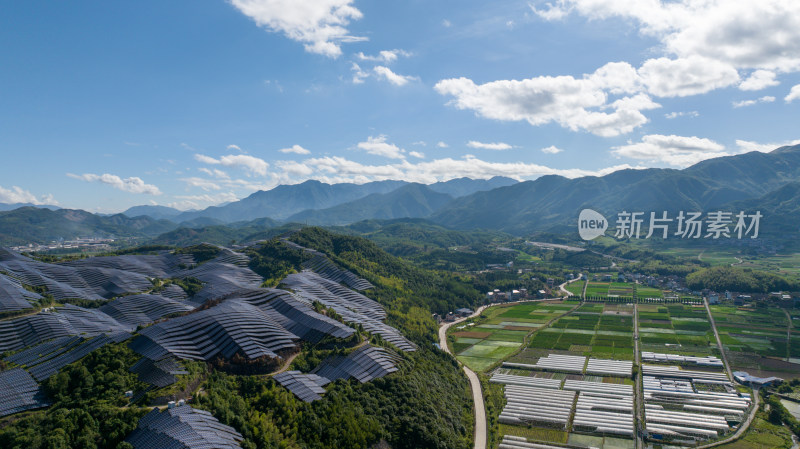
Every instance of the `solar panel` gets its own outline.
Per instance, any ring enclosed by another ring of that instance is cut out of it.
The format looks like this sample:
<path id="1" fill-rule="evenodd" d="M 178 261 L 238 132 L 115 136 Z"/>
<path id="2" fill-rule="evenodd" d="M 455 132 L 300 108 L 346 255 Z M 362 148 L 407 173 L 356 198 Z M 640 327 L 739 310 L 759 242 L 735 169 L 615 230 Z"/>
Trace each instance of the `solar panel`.
<path id="1" fill-rule="evenodd" d="M 195 409 L 188 405 L 184 405 L 162 411 L 155 409 L 140 419 L 138 427 L 125 440 L 137 449 L 230 449 L 239 448 L 243 437 L 232 427 L 222 424 L 208 412 L 201 410 Z"/>
<path id="2" fill-rule="evenodd" d="M 41 388 L 27 372 L 19 367 L 11 370 L 0 372 L 0 417 L 28 410 L 49 406 L 50 404 Z"/>
<path id="3" fill-rule="evenodd" d="M 139 336 L 129 345 L 138 353 L 153 360 L 159 360 L 169 354 L 182 359 L 210 360 L 218 356 L 228 359 L 239 353 L 248 360 L 261 357 L 280 358 L 279 353 L 296 349 L 298 337 L 285 329 L 258 308 L 242 300 L 229 300 L 211 308 L 156 324 L 141 331 Z"/>

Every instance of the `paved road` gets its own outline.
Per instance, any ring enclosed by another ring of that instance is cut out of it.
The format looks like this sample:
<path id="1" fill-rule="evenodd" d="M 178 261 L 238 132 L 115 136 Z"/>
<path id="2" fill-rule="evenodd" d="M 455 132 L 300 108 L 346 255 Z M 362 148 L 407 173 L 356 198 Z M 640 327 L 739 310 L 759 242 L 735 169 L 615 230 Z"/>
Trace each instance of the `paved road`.
<path id="1" fill-rule="evenodd" d="M 567 296 L 576 296 L 564 288 L 566 287 L 565 286 L 570 283 L 581 280 L 580 278 L 581 274 L 579 273 L 577 278 L 575 278 L 559 285 L 559 289 L 563 292 L 567 294 Z"/>
<path id="2" fill-rule="evenodd" d="M 742 423 L 735 433 L 728 438 L 709 444 L 697 447 L 697 449 L 703 449 L 710 448 L 722 445 L 737 439 L 742 436 L 749 427 L 755 417 L 759 404 L 759 392 L 756 387 L 752 392 L 754 402 L 750 413 L 744 423 Z M 734 382 L 733 378 L 724 348 L 718 333 L 714 318 L 711 312 L 710 307 L 706 298 L 704 298 L 704 305 L 707 311 L 712 328 L 714 332 L 724 365 L 730 381 Z"/>
<path id="3" fill-rule="evenodd" d="M 485 449 L 487 440 L 487 429 L 485 407 L 480 382 L 476 374 L 471 370 L 467 366 L 463 365 L 463 369 L 470 382 L 475 408 L 475 420 L 474 449 Z M 477 311 L 468 317 L 458 319 L 450 323 L 444 323 L 439 329 L 439 343 L 442 349 L 452 355 L 448 347 L 446 333 L 448 328 L 453 325 L 479 315 L 488 306 L 481 306 Z"/>
<path id="4" fill-rule="evenodd" d="M 741 424 L 737 431 L 730 437 L 723 440 L 720 440 L 713 443 L 697 447 L 696 449 L 706 449 L 726 444 L 741 437 L 749 427 L 755 417 L 759 404 L 759 392 L 757 388 L 752 391 L 753 393 L 754 403 L 745 423 Z"/>
<path id="5" fill-rule="evenodd" d="M 703 301 L 709 317 L 710 323 L 714 332 L 720 353 L 721 353 L 723 362 L 730 382 L 734 382 L 733 376 L 727 358 L 726 353 L 720 339 L 715 322 L 714 318 L 711 312 L 710 307 L 706 298 L 704 297 Z"/>
<path id="6" fill-rule="evenodd" d="M 635 364 L 640 368 L 636 378 L 635 399 L 635 407 L 638 424 L 636 431 L 636 449 L 643 449 L 645 446 L 644 442 L 639 431 L 645 427 L 645 422 L 643 413 L 644 409 L 643 398 L 643 390 L 641 366 L 641 355 L 639 345 L 640 340 L 639 336 L 638 313 L 638 305 L 634 303 L 634 338 Z"/>

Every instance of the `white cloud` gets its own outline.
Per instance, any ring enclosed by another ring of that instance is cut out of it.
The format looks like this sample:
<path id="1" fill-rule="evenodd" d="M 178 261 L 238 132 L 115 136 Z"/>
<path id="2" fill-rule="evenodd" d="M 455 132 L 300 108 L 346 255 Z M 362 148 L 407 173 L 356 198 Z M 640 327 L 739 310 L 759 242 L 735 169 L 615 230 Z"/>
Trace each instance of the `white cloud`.
<path id="1" fill-rule="evenodd" d="M 435 145 L 439 148 L 448 148 L 449 146 L 448 144 L 442 141 L 440 141 Z"/>
<path id="2" fill-rule="evenodd" d="M 660 58 L 647 60 L 638 71 L 648 91 L 655 96 L 664 97 L 681 97 L 702 94 L 716 89 L 730 86 L 735 84 L 740 80 L 736 69 L 729 64 L 708 58 L 693 55 L 686 58 L 676 59 Z"/>
<path id="3" fill-rule="evenodd" d="M 739 148 L 739 153 L 751 152 L 752 151 L 765 152 L 770 152 L 778 148 L 785 146 L 791 146 L 800 144 L 800 139 L 796 140 L 787 141 L 771 143 L 760 143 L 752 141 L 740 140 L 736 140 L 736 144 Z"/>
<path id="4" fill-rule="evenodd" d="M 379 52 L 378 55 L 366 55 L 362 52 L 357 53 L 356 56 L 359 60 L 365 61 L 376 62 L 381 62 L 389 64 L 396 61 L 400 56 L 405 57 L 411 56 L 411 53 L 404 50 L 398 49 L 392 50 L 384 50 Z"/>
<path id="5" fill-rule="evenodd" d="M 290 153 L 302 155 L 307 155 L 311 153 L 311 151 L 302 147 L 302 146 L 296 144 L 291 147 L 278 150 L 283 153 Z"/>
<path id="6" fill-rule="evenodd" d="M 739 84 L 739 89 L 745 91 L 754 91 L 761 90 L 765 88 L 779 85 L 781 83 L 775 79 L 776 75 L 774 72 L 766 70 L 756 70 L 746 79 Z"/>
<path id="7" fill-rule="evenodd" d="M 683 58 L 694 55 L 715 59 L 742 69 L 762 69 L 788 72 L 800 70 L 800 3 L 793 0 L 693 0 L 673 1 L 651 0 L 644 1 L 630 0 L 558 0 L 545 9 L 536 11 L 546 20 L 558 20 L 573 12 L 595 20 L 617 17 L 631 19 L 638 23 L 643 34 L 658 38 L 668 53 Z"/>
<path id="8" fill-rule="evenodd" d="M 217 190 L 221 190 L 222 187 L 216 182 L 204 178 L 196 177 L 190 177 L 186 178 L 181 178 L 180 180 L 186 183 L 188 186 L 201 188 L 201 189 L 206 191 Z"/>
<path id="9" fill-rule="evenodd" d="M 799 84 L 792 87 L 789 94 L 784 98 L 785 102 L 789 103 L 795 100 L 796 100 L 800 99 L 800 84 Z"/>
<path id="10" fill-rule="evenodd" d="M 51 193 L 40 198 L 38 198 L 32 193 L 17 186 L 13 186 L 9 189 L 0 186 L 0 203 L 10 204 L 23 203 L 29 203 L 35 205 L 57 205 L 58 203 Z"/>
<path id="11" fill-rule="evenodd" d="M 235 201 L 239 199 L 233 192 L 226 192 L 213 195 L 206 194 L 200 195 L 178 195 L 174 197 L 182 201 L 172 202 L 168 203 L 167 206 L 180 210 L 195 209 Z"/>
<path id="12" fill-rule="evenodd" d="M 410 151 L 408 154 L 413 157 L 421 159 L 424 159 L 425 157 L 424 153 L 419 152 L 415 151 Z"/>
<path id="13" fill-rule="evenodd" d="M 612 153 L 618 156 L 654 162 L 660 162 L 679 167 L 685 167 L 706 159 L 730 155 L 725 150 L 724 146 L 709 139 L 696 137 L 688 137 L 672 135 L 645 135 L 639 143 L 630 142 L 626 145 L 614 147 Z"/>
<path id="14" fill-rule="evenodd" d="M 442 24 L 445 28 L 449 28 L 453 25 L 452 24 L 449 20 L 445 19 L 442 20 Z"/>
<path id="15" fill-rule="evenodd" d="M 505 121 L 526 121 L 535 127 L 553 122 L 574 131 L 584 130 L 600 136 L 614 136 L 630 132 L 649 121 L 640 111 L 661 107 L 643 93 L 618 99 L 609 103 L 608 92 L 627 93 L 635 91 L 638 81 L 633 68 L 624 63 L 612 63 L 580 78 L 569 76 L 545 76 L 521 80 L 501 80 L 479 85 L 466 78 L 447 79 L 438 82 L 434 87 L 440 94 L 455 97 L 448 103 L 459 109 L 472 110 L 486 118 Z M 625 74 L 624 76 L 611 76 L 610 73 Z"/>
<path id="16" fill-rule="evenodd" d="M 469 147 L 478 149 L 497 150 L 507 150 L 513 148 L 513 146 L 503 142 L 485 143 L 473 140 L 468 142 L 467 145 Z"/>
<path id="17" fill-rule="evenodd" d="M 197 169 L 201 172 L 217 178 L 224 179 L 229 179 L 229 175 L 225 172 L 221 170 L 215 169 L 210 169 L 203 167 Z"/>
<path id="18" fill-rule="evenodd" d="M 384 135 L 380 135 L 376 137 L 370 136 L 366 142 L 361 142 L 357 144 L 357 148 L 365 151 L 370 154 L 381 156 L 394 159 L 404 159 L 404 150 L 392 144 L 386 142 L 388 136 Z"/>
<path id="19" fill-rule="evenodd" d="M 770 103 L 775 101 L 775 97 L 771 96 L 764 96 L 754 100 L 733 101 L 732 104 L 734 108 L 738 108 L 750 106 L 760 103 Z"/>
<path id="20" fill-rule="evenodd" d="M 370 73 L 365 71 L 357 64 L 353 62 L 351 66 L 351 70 L 353 73 L 352 82 L 355 84 L 360 84 L 364 83 L 364 80 L 370 76 Z"/>
<path id="21" fill-rule="evenodd" d="M 96 175 L 98 174 L 84 174 L 80 175 L 68 173 L 67 176 L 88 182 L 100 182 L 111 186 L 119 190 L 138 194 L 161 195 L 162 193 L 157 186 L 145 183 L 141 178 L 137 177 L 122 178 L 116 175 L 108 174 Z"/>
<path id="22" fill-rule="evenodd" d="M 243 151 L 239 146 L 234 144 L 231 144 L 226 147 L 229 150 L 233 150 L 241 152 L 243 152 Z"/>
<path id="23" fill-rule="evenodd" d="M 223 156 L 218 159 L 200 154 L 195 154 L 194 156 L 196 160 L 202 163 L 214 165 L 219 165 L 231 167 L 239 167 L 253 174 L 264 176 L 267 174 L 267 169 L 270 165 L 265 161 L 256 157 L 248 155 L 227 155 Z"/>
<path id="24" fill-rule="evenodd" d="M 294 161 L 280 161 L 276 162 L 276 166 L 284 172 L 293 176 L 309 176 L 313 174 L 313 169 L 308 166 L 308 165 Z"/>
<path id="25" fill-rule="evenodd" d="M 559 175 L 571 178 L 585 176 L 600 176 L 622 169 L 642 168 L 624 164 L 593 171 L 589 170 L 575 169 L 560 170 L 540 165 L 521 162 L 492 162 L 479 159 L 470 154 L 460 159 L 444 158 L 414 163 L 404 160 L 396 163 L 384 165 L 367 165 L 339 157 L 312 158 L 302 162 L 315 171 L 313 178 L 325 182 L 347 182 L 362 183 L 383 180 L 405 180 L 413 182 L 429 183 L 463 177 L 486 179 L 496 176 L 508 176 L 519 180 L 533 178 L 545 175 Z"/>
<path id="26" fill-rule="evenodd" d="M 344 42 L 353 42 L 366 40 L 365 38 L 352 36 L 346 28 L 351 20 L 359 20 L 363 14 L 352 5 L 353 0 L 229 0 L 232 5 L 259 25 L 272 31 L 282 33 L 291 39 L 303 43 L 306 51 L 335 58 L 342 54 L 340 44 Z"/>
<path id="27" fill-rule="evenodd" d="M 392 84 L 398 86 L 405 86 L 408 82 L 418 80 L 419 78 L 411 76 L 406 76 L 397 74 L 388 68 L 384 66 L 377 66 L 372 68 L 374 72 L 378 78 L 382 78 L 388 81 Z"/>
<path id="28" fill-rule="evenodd" d="M 550 154 L 555 154 L 565 151 L 555 146 L 550 146 L 548 147 L 540 149 L 543 153 Z"/>
<path id="29" fill-rule="evenodd" d="M 668 119 L 674 119 L 680 117 L 697 117 L 700 115 L 698 111 L 676 111 L 668 113 L 663 116 Z"/>

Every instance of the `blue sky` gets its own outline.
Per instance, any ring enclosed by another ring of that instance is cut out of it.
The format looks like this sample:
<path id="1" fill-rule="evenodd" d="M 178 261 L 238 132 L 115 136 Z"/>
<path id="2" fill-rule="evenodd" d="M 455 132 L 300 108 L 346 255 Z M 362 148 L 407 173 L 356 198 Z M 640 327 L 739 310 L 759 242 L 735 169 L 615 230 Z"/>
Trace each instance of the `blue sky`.
<path id="1" fill-rule="evenodd" d="M 684 167 L 706 158 L 755 150 L 765 151 L 800 139 L 800 3 L 793 0 L 686 0 L 672 3 L 655 0 L 456 1 L 444 0 L 258 0 L 95 2 L 30 1 L 6 3 L 0 16 L 0 168 L 0 202 L 54 203 L 66 207 L 113 213 L 143 203 L 196 209 L 243 197 L 260 189 L 312 179 L 344 183 L 397 178 L 427 183 L 463 176 L 532 179 L 545 174 L 597 175 L 628 167 Z"/>

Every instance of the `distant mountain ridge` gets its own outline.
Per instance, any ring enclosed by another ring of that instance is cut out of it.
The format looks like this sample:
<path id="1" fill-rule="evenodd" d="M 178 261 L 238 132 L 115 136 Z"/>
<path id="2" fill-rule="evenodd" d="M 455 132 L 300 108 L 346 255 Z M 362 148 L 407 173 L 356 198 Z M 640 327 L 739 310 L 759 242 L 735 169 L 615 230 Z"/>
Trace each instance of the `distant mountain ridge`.
<path id="1" fill-rule="evenodd" d="M 42 244 L 61 239 L 69 240 L 78 237 L 149 237 L 158 235 L 176 228 L 177 224 L 164 220 L 156 220 L 147 216 L 132 218 L 119 214 L 103 216 L 80 210 L 63 209 L 51 210 L 43 208 L 25 207 L 10 211 L 0 212 L 0 245 L 18 245 L 30 243 L 38 243 Z"/>
<path id="2" fill-rule="evenodd" d="M 591 176 L 573 179 L 550 175 L 531 181 L 517 182 L 509 178 L 482 180 L 459 179 L 427 185 L 397 181 L 382 181 L 364 184 L 328 184 L 312 181 L 257 192 L 239 201 L 198 211 L 183 212 L 170 218 L 157 220 L 146 214 L 133 217 L 126 215 L 147 212 L 163 216 L 174 215 L 174 209 L 144 206 L 129 209 L 125 214 L 102 216 L 81 211 L 27 207 L 0 213 L 0 244 L 11 244 L 46 241 L 77 236 L 153 236 L 182 228 L 195 228 L 197 232 L 177 232 L 175 239 L 199 238 L 204 232 L 218 237 L 228 229 L 237 229 L 237 239 L 256 237 L 265 229 L 275 229 L 288 221 L 321 225 L 347 225 L 364 220 L 423 219 L 449 229 L 484 229 L 522 235 L 543 231 L 560 234 L 575 231 L 574 224 L 580 209 L 591 208 L 609 217 L 624 210 L 646 212 L 760 210 L 770 218 L 765 220 L 766 230 L 796 239 L 800 217 L 800 145 L 778 149 L 768 153 L 755 152 L 706 160 L 683 170 L 665 169 L 622 170 L 600 177 Z"/>
<path id="3" fill-rule="evenodd" d="M 428 217 L 431 221 L 456 229 L 468 229 L 485 228 L 520 234 L 544 230 L 564 231 L 567 225 L 575 220 L 581 208 L 591 208 L 605 214 L 627 211 L 664 211 L 695 210 L 706 211 L 717 208 L 733 207 L 736 202 L 758 198 L 793 182 L 800 181 L 800 145 L 778 149 L 769 153 L 755 152 L 706 160 L 684 170 L 666 169 L 622 170 L 600 177 L 588 177 L 569 179 L 553 175 L 456 199 Z"/>
<path id="4" fill-rule="evenodd" d="M 389 193 L 376 193 L 357 200 L 321 210 L 307 210 L 289 217 L 287 221 L 291 222 L 306 223 L 312 225 L 344 225 L 363 220 L 374 219 L 417 218 L 426 217 L 454 199 L 451 195 L 437 192 L 422 184 L 412 183 L 399 188 Z"/>
<path id="5" fill-rule="evenodd" d="M 220 206 L 213 206 L 200 210 L 182 212 L 168 207 L 147 205 L 133 207 L 122 213 L 130 217 L 145 215 L 158 219 L 166 219 L 194 227 L 254 220 L 260 218 L 268 218 L 276 220 L 287 220 L 294 215 L 305 211 L 326 209 L 361 199 L 374 194 L 386 194 L 408 185 L 410 182 L 390 180 L 358 184 L 347 183 L 329 184 L 314 180 L 309 180 L 299 184 L 278 186 L 268 191 L 258 191 L 243 199 Z M 490 179 L 481 179 L 459 178 L 427 185 L 431 191 L 446 194 L 456 198 L 474 193 L 516 183 L 514 179 L 496 176 Z"/>

